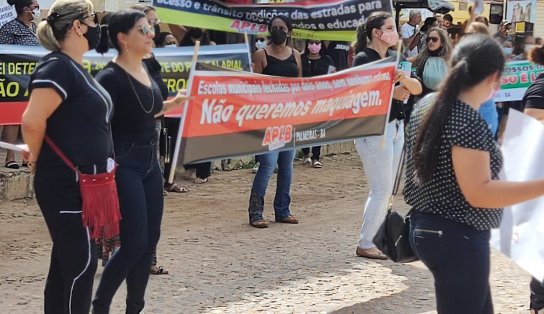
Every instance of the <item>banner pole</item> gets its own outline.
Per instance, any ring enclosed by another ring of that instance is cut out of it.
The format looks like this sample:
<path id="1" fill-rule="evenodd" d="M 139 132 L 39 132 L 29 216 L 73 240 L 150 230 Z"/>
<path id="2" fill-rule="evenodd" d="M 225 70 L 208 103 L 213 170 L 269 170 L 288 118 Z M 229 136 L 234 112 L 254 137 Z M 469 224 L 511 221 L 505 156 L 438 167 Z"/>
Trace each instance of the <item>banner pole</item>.
<path id="1" fill-rule="evenodd" d="M 168 184 L 173 184 L 179 156 L 179 152 L 181 144 L 185 122 L 187 117 L 187 113 L 189 104 L 189 100 L 185 101 L 183 112 L 180 121 L 173 158 L 171 162 L 171 167 L 168 179 Z M 200 45 L 200 41 L 196 41 L 194 48 L 194 52 L 187 86 L 187 97 L 190 98 L 190 95 L 192 86 L 193 76 L 196 66 Z"/>
<path id="2" fill-rule="evenodd" d="M 249 69 L 252 74 L 253 72 L 253 65 L 251 53 L 251 49 L 249 41 L 249 37 L 246 31 L 244 34 L 244 39 L 246 44 L 249 60 Z"/>
<path id="3" fill-rule="evenodd" d="M 395 85 L 396 83 L 393 77 L 393 81 L 392 88 L 390 98 L 390 106 L 388 111 L 386 117 L 384 128 L 384 132 L 383 134 L 381 147 L 383 150 L 385 146 L 385 142 L 387 127 L 387 125 L 389 122 L 390 115 L 394 92 Z M 400 61 L 401 54 L 403 43 L 402 45 L 402 41 L 397 42 L 397 52 L 396 59 L 395 63 L 396 67 L 395 69 L 398 70 L 398 66 Z"/>

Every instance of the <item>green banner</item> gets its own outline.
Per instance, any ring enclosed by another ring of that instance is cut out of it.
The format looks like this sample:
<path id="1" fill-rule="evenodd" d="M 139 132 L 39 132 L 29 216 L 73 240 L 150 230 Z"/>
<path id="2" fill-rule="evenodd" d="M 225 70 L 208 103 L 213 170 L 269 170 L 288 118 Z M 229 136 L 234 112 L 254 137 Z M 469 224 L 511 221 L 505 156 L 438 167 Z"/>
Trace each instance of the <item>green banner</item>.
<path id="1" fill-rule="evenodd" d="M 331 1 L 327 0 L 299 1 L 295 3 L 277 4 L 229 5 L 217 0 L 203 0 L 199 1 L 187 0 L 154 0 L 153 5 L 157 8 L 157 12 L 163 22 L 215 30 L 230 32 L 254 34 L 266 34 L 268 23 L 274 16 L 281 15 L 288 16 L 294 22 L 293 38 L 304 38 L 343 41 L 353 41 L 355 37 L 355 31 L 358 25 L 365 22 L 367 17 L 374 12 L 381 11 L 392 12 L 392 5 L 390 0 L 343 0 Z"/>
<path id="2" fill-rule="evenodd" d="M 539 65 L 526 61 L 514 61 L 506 64 L 504 71 L 501 78 L 501 89 L 494 97 L 495 102 L 499 102 L 518 101 L 522 100 L 526 90 L 537 78 L 540 74 L 544 73 L 544 66 Z"/>

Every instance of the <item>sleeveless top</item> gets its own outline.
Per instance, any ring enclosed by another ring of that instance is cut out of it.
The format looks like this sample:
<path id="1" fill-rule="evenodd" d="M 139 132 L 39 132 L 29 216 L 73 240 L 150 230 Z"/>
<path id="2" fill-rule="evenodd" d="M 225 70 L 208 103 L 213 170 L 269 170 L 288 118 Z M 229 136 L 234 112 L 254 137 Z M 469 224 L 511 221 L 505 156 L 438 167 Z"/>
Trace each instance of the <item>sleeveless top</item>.
<path id="1" fill-rule="evenodd" d="M 292 48 L 292 53 L 287 59 L 281 60 L 275 57 L 268 55 L 266 49 L 263 49 L 265 53 L 267 62 L 267 66 L 263 70 L 263 74 L 282 77 L 298 77 L 299 74 L 298 67 L 295 56 L 294 50 Z"/>

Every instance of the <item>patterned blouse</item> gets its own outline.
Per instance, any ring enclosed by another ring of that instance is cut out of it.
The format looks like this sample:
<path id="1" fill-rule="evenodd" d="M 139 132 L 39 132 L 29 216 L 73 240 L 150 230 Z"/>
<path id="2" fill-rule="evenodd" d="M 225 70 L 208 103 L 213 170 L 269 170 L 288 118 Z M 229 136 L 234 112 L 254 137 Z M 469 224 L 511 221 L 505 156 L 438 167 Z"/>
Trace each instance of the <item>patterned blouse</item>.
<path id="1" fill-rule="evenodd" d="M 40 44 L 36 36 L 36 25 L 32 22 L 30 28 L 23 24 L 20 20 L 17 18 L 7 23 L 0 28 L 0 44 L 18 45 L 31 46 L 36 46 L 40 45 Z"/>
<path id="2" fill-rule="evenodd" d="M 419 127 L 425 115 L 434 103 L 435 94 L 431 94 L 420 101 L 415 107 L 408 127 L 406 141 L 406 182 L 404 192 L 406 202 L 413 207 L 414 211 L 438 215 L 473 227 L 478 230 L 487 230 L 499 227 L 503 212 L 502 208 L 486 209 L 472 207 L 467 201 L 462 193 L 454 172 L 452 160 L 452 147 L 456 146 L 490 152 L 490 169 L 493 181 L 497 179 L 502 166 L 502 156 L 490 130 L 477 111 L 468 105 L 460 101 L 456 102 L 448 119 L 442 133 L 437 167 L 430 181 L 423 184 L 419 184 L 416 177 L 413 156 L 413 151 Z"/>

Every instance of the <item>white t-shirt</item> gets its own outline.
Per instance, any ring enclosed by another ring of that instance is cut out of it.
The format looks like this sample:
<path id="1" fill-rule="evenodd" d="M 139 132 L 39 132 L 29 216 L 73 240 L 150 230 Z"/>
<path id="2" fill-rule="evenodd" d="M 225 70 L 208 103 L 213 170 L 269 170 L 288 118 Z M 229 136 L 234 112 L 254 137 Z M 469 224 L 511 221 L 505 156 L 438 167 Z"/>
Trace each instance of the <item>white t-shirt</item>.
<path id="1" fill-rule="evenodd" d="M 416 27 L 409 24 L 410 23 L 406 23 L 401 26 L 401 36 L 403 39 L 407 39 L 413 36 L 415 32 Z M 418 54 L 418 45 L 416 45 L 412 50 L 408 52 L 408 56 L 410 57 L 415 56 Z"/>

